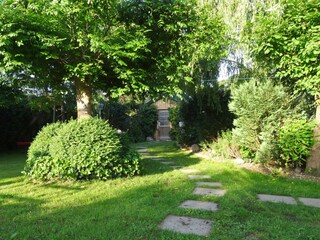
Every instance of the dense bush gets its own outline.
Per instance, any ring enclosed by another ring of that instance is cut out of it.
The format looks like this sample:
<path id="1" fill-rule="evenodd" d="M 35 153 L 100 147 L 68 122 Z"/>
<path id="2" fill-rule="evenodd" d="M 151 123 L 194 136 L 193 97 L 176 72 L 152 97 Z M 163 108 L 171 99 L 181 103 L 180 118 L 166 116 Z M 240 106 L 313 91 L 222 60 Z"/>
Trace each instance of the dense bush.
<path id="1" fill-rule="evenodd" d="M 92 118 L 85 120 L 77 121 L 72 119 L 69 123 L 49 125 L 41 130 L 29 149 L 27 162 L 24 173 L 34 179 L 38 179 L 47 180 L 56 178 L 87 179 L 106 179 L 124 176 L 131 176 L 139 173 L 139 158 L 138 154 L 129 150 L 127 143 L 124 146 L 125 138 L 119 136 L 116 131 L 106 122 L 99 119 Z"/>
<path id="2" fill-rule="evenodd" d="M 293 167 L 304 167 L 306 163 L 306 159 L 309 157 L 311 149 L 314 143 L 313 134 L 314 122 L 309 122 L 305 120 L 301 119 L 299 120 L 295 120 L 286 122 L 281 128 L 279 132 L 279 138 L 277 142 L 277 151 L 279 158 L 279 163 L 286 166 Z"/>
<path id="3" fill-rule="evenodd" d="M 233 131 L 229 130 L 227 131 L 223 131 L 221 132 L 216 140 L 209 144 L 209 146 L 212 151 L 213 155 L 218 156 L 220 156 L 224 158 L 237 158 L 241 156 L 240 151 L 238 145 L 234 141 L 232 136 L 232 132 Z"/>
<path id="4" fill-rule="evenodd" d="M 270 80 L 265 81 L 252 81 L 246 82 L 237 87 L 232 89 L 231 96 L 231 101 L 229 105 L 230 110 L 236 115 L 236 119 L 234 121 L 234 126 L 233 135 L 234 141 L 238 143 L 241 149 L 242 155 L 247 158 L 254 158 L 256 161 L 261 162 L 272 159 L 274 156 L 274 151 L 273 151 L 278 131 L 286 119 L 295 119 L 300 118 L 303 113 L 300 105 L 295 103 L 293 98 L 286 91 L 285 87 L 279 84 L 276 84 Z"/>
<path id="5" fill-rule="evenodd" d="M 128 133 L 131 138 L 134 142 L 138 142 L 145 141 L 147 137 L 151 137 L 153 136 L 157 126 L 158 115 L 156 107 L 152 105 L 148 104 L 143 104 L 138 107 L 132 114 L 129 128 Z"/>
<path id="6" fill-rule="evenodd" d="M 105 104 L 104 112 L 103 116 L 106 118 L 112 127 L 122 130 L 123 132 L 127 132 L 132 142 L 138 142 L 145 141 L 148 136 L 153 136 L 156 129 L 158 116 L 156 107 L 150 104 L 137 104 L 133 102 L 122 103 L 117 101 L 110 101 Z"/>
<path id="7" fill-rule="evenodd" d="M 172 129 L 170 133 L 171 137 L 180 144 L 189 146 L 195 143 L 198 143 L 205 140 L 210 140 L 216 137 L 220 131 L 226 130 L 232 127 L 233 114 L 229 112 L 228 108 L 229 92 L 220 87 L 216 83 L 211 85 L 204 85 L 199 87 L 193 95 L 191 95 L 183 101 L 179 103 L 176 109 L 172 109 L 170 113 L 170 121 L 172 124 Z M 183 127 L 179 127 L 179 122 L 183 122 Z"/>

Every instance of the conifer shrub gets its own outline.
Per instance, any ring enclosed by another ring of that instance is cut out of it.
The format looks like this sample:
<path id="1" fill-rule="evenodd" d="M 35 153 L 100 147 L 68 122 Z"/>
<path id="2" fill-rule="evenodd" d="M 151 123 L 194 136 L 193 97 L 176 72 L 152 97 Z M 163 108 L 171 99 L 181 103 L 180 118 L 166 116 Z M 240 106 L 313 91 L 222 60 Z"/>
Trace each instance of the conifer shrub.
<path id="1" fill-rule="evenodd" d="M 275 159 L 275 146 L 278 133 L 284 122 L 289 119 L 299 119 L 305 115 L 303 99 L 299 102 L 295 101 L 295 97 L 288 93 L 287 89 L 282 85 L 271 80 L 259 81 L 250 80 L 232 89 L 231 94 L 231 101 L 229 104 L 230 111 L 234 113 L 236 117 L 234 121 L 233 139 L 239 146 L 243 157 L 253 159 L 257 162 L 264 162 Z"/>
<path id="2" fill-rule="evenodd" d="M 34 179 L 41 180 L 48 180 L 57 178 L 68 179 L 107 179 L 126 176 L 132 176 L 139 173 L 139 155 L 131 151 L 124 137 L 119 135 L 115 129 L 111 127 L 108 123 L 100 119 L 92 118 L 79 121 L 73 120 L 63 124 L 53 124 L 47 126 L 41 130 L 30 147 L 25 171 L 26 175 Z"/>

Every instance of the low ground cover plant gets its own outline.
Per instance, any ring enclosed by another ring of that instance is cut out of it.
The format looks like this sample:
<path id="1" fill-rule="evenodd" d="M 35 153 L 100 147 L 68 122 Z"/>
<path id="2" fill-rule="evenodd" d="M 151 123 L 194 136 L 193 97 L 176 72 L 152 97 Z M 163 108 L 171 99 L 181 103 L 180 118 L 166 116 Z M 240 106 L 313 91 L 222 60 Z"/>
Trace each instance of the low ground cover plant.
<path id="1" fill-rule="evenodd" d="M 57 178 L 62 179 L 107 179 L 126 176 L 132 176 L 140 173 L 139 164 L 139 155 L 131 150 L 124 136 L 119 135 L 116 130 L 110 126 L 107 122 L 100 119 L 92 118 L 80 121 L 72 120 L 67 123 L 57 123 L 48 125 L 41 130 L 31 145 L 28 153 L 28 157 L 24 171 L 25 175 L 37 180 L 49 180 Z"/>

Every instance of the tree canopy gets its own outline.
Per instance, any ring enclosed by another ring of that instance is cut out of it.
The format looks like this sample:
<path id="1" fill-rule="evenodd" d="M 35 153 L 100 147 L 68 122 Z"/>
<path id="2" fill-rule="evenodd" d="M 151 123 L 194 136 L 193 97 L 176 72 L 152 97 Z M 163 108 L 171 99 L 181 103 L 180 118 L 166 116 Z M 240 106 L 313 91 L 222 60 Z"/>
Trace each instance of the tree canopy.
<path id="1" fill-rule="evenodd" d="M 76 89 L 78 117 L 91 116 L 91 105 L 92 91 L 102 90 L 112 97 L 130 93 L 154 96 L 152 95 L 175 94 L 181 92 L 181 81 L 191 81 L 195 69 L 199 69 L 199 61 L 204 58 L 214 60 L 218 59 L 224 51 L 223 25 L 220 20 L 204 7 L 198 7 L 195 1 L 183 1 L 177 0 L 157 1 L 153 0 L 145 1 L 136 0 L 124 1 L 113 0 L 103 1 L 98 0 L 84 1 L 67 0 L 55 1 L 42 0 L 36 1 L 21 0 L 17 1 L 6 0 L 1 2 L 0 9 L 0 72 L 11 76 L 11 81 L 17 81 L 21 84 L 36 87 L 49 83 L 51 88 L 56 88 L 66 81 L 73 83 Z"/>

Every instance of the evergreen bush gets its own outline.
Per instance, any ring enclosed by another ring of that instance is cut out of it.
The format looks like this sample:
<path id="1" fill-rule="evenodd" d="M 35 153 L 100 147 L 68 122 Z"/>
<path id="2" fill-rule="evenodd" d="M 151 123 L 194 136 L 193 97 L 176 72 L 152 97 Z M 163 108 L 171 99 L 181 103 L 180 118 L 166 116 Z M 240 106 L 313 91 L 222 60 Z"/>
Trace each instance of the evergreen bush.
<path id="1" fill-rule="evenodd" d="M 203 141 L 208 141 L 217 137 L 219 132 L 225 130 L 232 128 L 233 114 L 228 111 L 229 91 L 219 87 L 217 83 L 213 83 L 210 85 L 199 86 L 193 95 L 188 96 L 188 98 L 179 103 L 176 109 L 170 111 L 170 121 L 172 125 L 170 136 L 183 146 L 190 146 L 195 143 L 199 143 Z M 183 127 L 179 127 L 179 122 L 184 122 Z"/>
<path id="2" fill-rule="evenodd" d="M 274 157 L 275 140 L 276 140 L 278 132 L 286 119 L 296 119 L 301 117 L 304 113 L 300 105 L 294 102 L 294 98 L 286 91 L 285 87 L 270 80 L 262 81 L 253 81 L 246 82 L 232 89 L 231 94 L 231 101 L 229 105 L 230 111 L 232 111 L 235 115 L 233 134 L 234 141 L 238 143 L 240 147 L 243 156 L 249 158 L 253 158 L 258 162 L 262 162 L 270 160 Z"/>
<path id="3" fill-rule="evenodd" d="M 64 124 L 59 124 L 49 125 L 40 132 L 32 144 L 28 153 L 27 163 L 25 169 L 25 174 L 34 179 L 38 179 L 47 180 L 56 178 L 73 179 L 106 179 L 125 176 L 132 176 L 139 173 L 139 157 L 136 153 L 131 152 L 124 137 L 120 137 L 115 130 L 106 122 L 102 120 L 94 118 L 79 121 L 73 120 Z"/>

